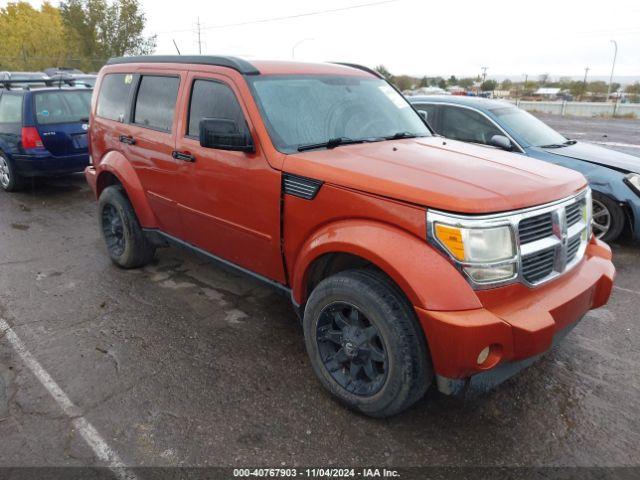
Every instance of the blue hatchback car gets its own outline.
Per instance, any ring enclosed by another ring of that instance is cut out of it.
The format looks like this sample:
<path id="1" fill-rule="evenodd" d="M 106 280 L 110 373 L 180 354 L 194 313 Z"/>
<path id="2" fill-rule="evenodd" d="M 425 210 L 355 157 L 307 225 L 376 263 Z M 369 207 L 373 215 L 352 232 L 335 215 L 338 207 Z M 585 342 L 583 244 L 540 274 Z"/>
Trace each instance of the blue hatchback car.
<path id="1" fill-rule="evenodd" d="M 481 144 L 518 153 L 579 171 L 587 178 L 593 191 L 593 229 L 596 236 L 605 241 L 614 241 L 628 224 L 635 240 L 640 240 L 640 158 L 585 142 L 568 139 L 532 115 L 507 102 L 473 97 L 451 96 L 417 96 L 408 98 L 416 109 L 425 113 L 429 124 L 437 133 L 451 139 Z"/>
<path id="2" fill-rule="evenodd" d="M 17 191 L 24 185 L 24 178 L 63 175 L 83 171 L 89 163 L 87 135 L 92 90 L 85 88 L 29 87 L 27 82 L 14 82 L 0 81 L 0 187 L 6 191 Z"/>

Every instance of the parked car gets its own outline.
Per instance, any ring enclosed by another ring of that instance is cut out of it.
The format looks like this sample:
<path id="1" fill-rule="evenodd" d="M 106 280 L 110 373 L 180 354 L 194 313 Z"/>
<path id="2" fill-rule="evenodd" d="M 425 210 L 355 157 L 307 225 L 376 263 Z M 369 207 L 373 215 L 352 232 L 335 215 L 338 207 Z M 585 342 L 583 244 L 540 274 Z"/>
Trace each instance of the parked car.
<path id="1" fill-rule="evenodd" d="M 356 66 L 286 62 L 246 61 L 230 57 L 166 56 L 113 58 L 100 72 L 91 116 L 90 137 L 93 164 L 84 172 L 98 200 L 101 232 L 113 263 L 127 269 L 150 263 L 158 246 L 177 244 L 260 280 L 289 296 L 302 321 L 306 346 L 314 372 L 326 389 L 349 407 L 378 418 L 398 413 L 417 401 L 431 385 L 448 394 L 462 392 L 467 384 L 486 386 L 498 382 L 532 361 L 570 330 L 588 310 L 605 305 L 612 289 L 614 269 L 609 248 L 590 234 L 591 196 L 584 177 L 577 172 L 501 151 L 433 137 L 426 124 L 400 93 L 373 71 Z"/>
<path id="2" fill-rule="evenodd" d="M 628 224 L 635 239 L 640 241 L 640 158 L 581 141 L 567 139 L 532 115 L 504 101 L 459 97 L 424 97 L 410 97 L 410 102 L 419 110 L 426 112 L 430 126 L 438 133 L 448 138 L 494 147 L 577 170 L 587 178 L 593 191 L 593 227 L 597 237 L 608 242 L 616 240 Z"/>
<path id="3" fill-rule="evenodd" d="M 39 80 L 0 80 L 0 186 L 6 191 L 17 191 L 24 185 L 24 178 L 61 175 L 83 171 L 89 164 L 89 159 L 87 138 L 88 122 L 92 91 L 87 89 L 46 87 L 42 88 L 32 88 L 34 84 L 39 85 Z"/>

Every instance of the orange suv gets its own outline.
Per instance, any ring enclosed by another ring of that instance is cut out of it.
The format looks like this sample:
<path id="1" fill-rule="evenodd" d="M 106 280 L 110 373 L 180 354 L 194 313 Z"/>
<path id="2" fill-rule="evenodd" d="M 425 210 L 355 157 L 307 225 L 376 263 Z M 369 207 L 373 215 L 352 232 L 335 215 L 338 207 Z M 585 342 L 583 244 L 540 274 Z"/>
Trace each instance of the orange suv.
<path id="1" fill-rule="evenodd" d="M 261 280 L 289 296 L 303 322 L 306 347 L 315 373 L 326 389 L 351 408 L 375 417 L 394 415 L 415 403 L 431 386 L 447 394 L 459 393 L 470 384 L 482 389 L 494 385 L 544 353 L 591 309 L 604 305 L 610 296 L 615 272 L 609 248 L 591 235 L 591 193 L 580 173 L 499 150 L 452 141 L 433 135 L 425 121 L 393 87 L 373 71 L 355 65 L 252 61 L 229 57 L 150 56 L 112 59 L 100 72 L 93 99 L 89 134 L 92 163 L 85 174 L 98 199 L 101 230 L 112 262 L 123 268 L 141 267 L 152 260 L 156 248 L 173 242 Z"/>

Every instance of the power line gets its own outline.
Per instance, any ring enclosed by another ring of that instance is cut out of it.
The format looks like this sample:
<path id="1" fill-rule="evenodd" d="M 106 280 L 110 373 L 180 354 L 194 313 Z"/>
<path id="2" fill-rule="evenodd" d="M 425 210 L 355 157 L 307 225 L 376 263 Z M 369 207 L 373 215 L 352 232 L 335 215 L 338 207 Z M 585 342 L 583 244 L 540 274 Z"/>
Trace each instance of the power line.
<path id="1" fill-rule="evenodd" d="M 385 0 L 381 1 L 355 5 L 354 5 L 332 9 L 308 12 L 287 16 L 275 17 L 235 23 L 223 24 L 207 26 L 203 26 L 198 30 L 207 30 L 228 28 L 249 25 L 265 23 L 312 16 L 338 12 L 369 7 L 377 6 L 385 4 L 396 3 L 403 0 Z M 193 29 L 183 29 L 179 30 L 172 30 L 159 32 L 155 33 L 158 35 L 170 33 L 193 32 Z"/>

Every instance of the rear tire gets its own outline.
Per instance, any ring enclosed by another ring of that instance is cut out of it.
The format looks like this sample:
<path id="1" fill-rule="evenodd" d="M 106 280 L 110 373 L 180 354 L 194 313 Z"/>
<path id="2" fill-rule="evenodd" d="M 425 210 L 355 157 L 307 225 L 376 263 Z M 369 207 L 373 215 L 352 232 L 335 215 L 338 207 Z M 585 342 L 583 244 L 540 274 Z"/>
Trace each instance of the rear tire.
<path id="1" fill-rule="evenodd" d="M 112 261 L 118 266 L 126 269 L 139 268 L 151 262 L 155 254 L 155 246 L 147 240 L 141 228 L 134 210 L 124 192 L 123 188 L 119 186 L 108 186 L 101 194 L 99 200 L 99 216 L 102 236 L 106 244 L 109 255 Z"/>
<path id="2" fill-rule="evenodd" d="M 336 274 L 323 280 L 312 292 L 305 308 L 303 323 L 306 347 L 315 373 L 325 388 L 341 402 L 350 408 L 372 417 L 388 417 L 407 409 L 424 395 L 433 380 L 433 371 L 424 336 L 411 306 L 400 290 L 381 273 L 369 270 L 351 270 Z"/>
<path id="3" fill-rule="evenodd" d="M 593 231 L 595 236 L 599 239 L 605 242 L 614 242 L 621 234 L 625 225 L 625 214 L 621 206 L 613 199 L 603 194 L 593 191 Z"/>
<path id="4" fill-rule="evenodd" d="M 9 160 L 7 156 L 0 152 L 0 187 L 7 192 L 15 192 L 20 190 L 23 186 L 23 179 L 17 172 L 13 163 Z"/>

